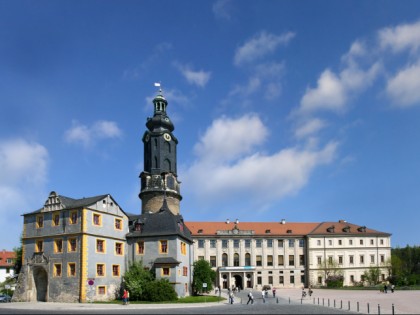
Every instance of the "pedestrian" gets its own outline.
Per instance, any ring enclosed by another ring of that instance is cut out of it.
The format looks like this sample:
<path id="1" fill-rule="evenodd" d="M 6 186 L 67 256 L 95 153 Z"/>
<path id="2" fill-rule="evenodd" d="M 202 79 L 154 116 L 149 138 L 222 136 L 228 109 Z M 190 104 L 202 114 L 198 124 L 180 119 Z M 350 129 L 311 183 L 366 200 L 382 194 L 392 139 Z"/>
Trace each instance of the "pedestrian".
<path id="1" fill-rule="evenodd" d="M 252 305 L 254 302 L 252 292 L 249 292 L 248 295 L 248 299 L 249 297 L 247 304 L 248 305 L 250 301 Z"/>
<path id="2" fill-rule="evenodd" d="M 273 287 L 272 291 L 273 297 L 274 299 L 276 295 L 276 289 Z"/>
<path id="3" fill-rule="evenodd" d="M 265 290 L 262 290 L 262 295 L 263 303 L 265 303 L 265 297 L 266 293 Z"/>
<path id="4" fill-rule="evenodd" d="M 384 293 L 387 293 L 387 290 L 388 288 L 386 283 L 384 286 Z"/>
<path id="5" fill-rule="evenodd" d="M 123 303 L 123 305 L 127 305 L 127 295 L 128 291 L 125 289 L 124 289 L 122 297 Z"/>
<path id="6" fill-rule="evenodd" d="M 312 296 L 313 291 L 310 285 L 309 288 L 308 292 L 310 297 Z"/>
<path id="7" fill-rule="evenodd" d="M 302 299 L 306 297 L 306 292 L 303 286 L 302 288 L 302 298 L 301 296 Z"/>
<path id="8" fill-rule="evenodd" d="M 233 290 L 231 291 L 229 291 L 229 298 L 230 304 L 233 304 L 234 303 L 234 299 Z"/>
<path id="9" fill-rule="evenodd" d="M 394 293 L 395 287 L 395 286 L 393 283 L 391 286 L 391 293 Z"/>

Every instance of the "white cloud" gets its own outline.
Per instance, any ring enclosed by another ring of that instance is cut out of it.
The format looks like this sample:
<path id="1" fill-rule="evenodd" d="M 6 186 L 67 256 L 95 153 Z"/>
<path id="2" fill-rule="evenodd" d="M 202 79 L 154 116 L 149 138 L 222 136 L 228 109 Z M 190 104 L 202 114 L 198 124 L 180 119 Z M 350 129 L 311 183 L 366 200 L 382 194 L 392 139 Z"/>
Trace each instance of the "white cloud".
<path id="1" fill-rule="evenodd" d="M 401 107 L 408 107 L 418 105 L 420 105 L 420 62 L 410 66 L 398 72 L 394 77 L 390 78 L 387 83 L 386 92 L 393 101 L 396 106 Z"/>
<path id="2" fill-rule="evenodd" d="M 36 210 L 32 208 L 31 204 L 38 204 L 40 195 L 45 195 L 44 189 L 47 179 L 47 174 L 49 157 L 47 149 L 39 143 L 27 141 L 23 139 L 11 139 L 9 140 L 0 140 L 0 214 L 2 219 L 0 221 L 0 239 L 4 240 L 7 239 L 7 246 L 13 247 L 19 245 L 19 232 L 22 228 L 22 220 L 20 214 Z"/>
<path id="3" fill-rule="evenodd" d="M 228 20 L 230 20 L 231 16 L 231 13 L 230 15 L 232 1 L 230 0 L 217 0 L 213 5 L 212 9 L 214 14 L 216 18 L 220 18 Z"/>
<path id="4" fill-rule="evenodd" d="M 203 87 L 207 84 L 211 76 L 211 72 L 207 72 L 203 70 L 196 71 L 192 70 L 190 66 L 186 65 L 182 65 L 178 63 L 175 63 L 175 65 L 180 71 L 183 76 L 187 79 L 188 83 Z"/>
<path id="5" fill-rule="evenodd" d="M 420 46 L 420 21 L 415 23 L 409 24 L 405 24 L 399 25 L 395 27 L 389 27 L 382 29 L 378 32 L 379 44 L 382 49 L 388 48 L 395 52 L 400 52 L 405 50 L 409 50 L 412 52 L 417 51 Z"/>
<path id="6" fill-rule="evenodd" d="M 70 143 L 79 143 L 86 147 L 93 145 L 97 141 L 101 139 L 106 139 L 119 138 L 122 136 L 122 132 L 117 123 L 112 121 L 101 120 L 95 122 L 90 126 L 83 125 L 76 121 L 72 121 L 72 127 L 65 132 L 65 140 Z"/>
<path id="7" fill-rule="evenodd" d="M 282 150 L 271 155 L 267 155 L 256 150 L 257 146 L 265 142 L 268 134 L 267 129 L 258 117 L 250 115 L 233 120 L 225 118 L 219 119 L 212 124 L 196 146 L 197 160 L 185 171 L 184 182 L 186 189 L 207 203 L 213 200 L 228 200 L 233 201 L 240 196 L 245 196 L 250 202 L 257 198 L 266 202 L 279 199 L 299 191 L 308 181 L 312 172 L 320 165 L 330 163 L 334 158 L 338 144 L 331 142 L 321 149 L 312 148 L 300 149 L 295 147 Z"/>
<path id="8" fill-rule="evenodd" d="M 295 33 L 289 32 L 279 35 L 272 34 L 262 31 L 261 33 L 253 37 L 240 47 L 236 51 L 234 58 L 234 64 L 239 65 L 245 62 L 250 62 L 260 58 L 275 51 L 279 45 L 286 45 L 295 35 Z"/>
<path id="9" fill-rule="evenodd" d="M 299 126 L 295 131 L 295 137 L 300 138 L 306 137 L 314 134 L 319 131 L 326 126 L 326 122 L 322 120 L 317 118 L 313 118 L 308 120 L 301 124 Z"/>

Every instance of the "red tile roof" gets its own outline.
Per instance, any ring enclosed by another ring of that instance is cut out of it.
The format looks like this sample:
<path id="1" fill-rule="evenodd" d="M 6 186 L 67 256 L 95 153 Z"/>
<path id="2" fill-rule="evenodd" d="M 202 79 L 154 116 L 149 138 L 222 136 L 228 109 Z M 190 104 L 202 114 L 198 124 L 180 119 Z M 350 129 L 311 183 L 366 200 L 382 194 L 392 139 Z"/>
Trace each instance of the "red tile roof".
<path id="1" fill-rule="evenodd" d="M 190 229 L 193 237 L 202 236 L 216 236 L 218 231 L 232 231 L 236 228 L 241 231 L 254 231 L 252 236 L 267 236 L 271 235 L 282 236 L 303 236 L 307 235 L 311 236 L 324 235 L 373 235 L 390 236 L 391 234 L 382 232 L 368 228 L 367 227 L 349 223 L 343 220 L 339 220 L 338 222 L 329 222 L 307 223 L 285 222 L 283 225 L 282 222 L 240 222 L 236 224 L 234 221 L 228 223 L 224 222 L 185 222 L 186 226 Z M 234 235 L 233 233 L 229 233 L 229 235 Z"/>
<path id="2" fill-rule="evenodd" d="M 7 263 L 7 259 L 14 259 L 16 256 L 14 251 L 10 251 L 2 250 L 0 252 L 0 267 L 10 267 L 14 265 L 14 264 L 13 260 L 12 263 Z"/>

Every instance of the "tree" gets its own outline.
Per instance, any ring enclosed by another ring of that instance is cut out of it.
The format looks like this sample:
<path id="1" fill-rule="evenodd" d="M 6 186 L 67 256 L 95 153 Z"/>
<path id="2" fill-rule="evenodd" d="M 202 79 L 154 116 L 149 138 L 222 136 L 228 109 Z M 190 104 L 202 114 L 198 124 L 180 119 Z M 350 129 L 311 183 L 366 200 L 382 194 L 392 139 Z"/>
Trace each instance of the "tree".
<path id="1" fill-rule="evenodd" d="M 328 287 L 342 287 L 343 285 L 344 278 L 343 276 L 343 272 L 340 268 L 338 262 L 331 258 L 330 256 L 328 260 L 323 260 L 319 266 L 320 270 L 320 273 L 324 273 L 325 279 L 325 281 Z"/>
<path id="2" fill-rule="evenodd" d="M 173 287 L 168 280 L 164 279 L 153 281 L 147 283 L 144 291 L 142 295 L 144 300 L 155 302 L 169 301 L 173 301 L 178 299 L 177 293 L 175 291 Z"/>
<path id="3" fill-rule="evenodd" d="M 380 281 L 379 282 L 380 273 L 380 269 L 377 267 L 370 267 L 367 271 L 366 269 L 363 275 L 366 282 L 367 281 L 370 286 L 378 284 Z"/>
<path id="4" fill-rule="evenodd" d="M 124 286 L 129 290 L 130 294 L 130 299 L 135 300 L 141 300 L 144 298 L 143 295 L 148 284 L 154 280 L 154 276 L 150 271 L 145 269 L 142 262 L 133 262 L 133 263 L 123 277 L 124 282 L 123 286 Z"/>
<path id="5" fill-rule="evenodd" d="M 21 233 L 20 240 L 20 246 L 18 247 L 14 247 L 13 250 L 15 253 L 14 266 L 14 270 L 15 274 L 19 274 L 22 266 L 23 251 L 22 240 L 22 235 Z"/>
<path id="6" fill-rule="evenodd" d="M 196 295 L 200 292 L 208 292 L 213 290 L 213 284 L 216 278 L 216 273 L 211 267 L 210 263 L 207 260 L 201 259 L 194 262 L 193 267 L 193 281 L 192 286 L 194 294 Z M 207 284 L 207 288 L 203 288 L 203 283 Z"/>

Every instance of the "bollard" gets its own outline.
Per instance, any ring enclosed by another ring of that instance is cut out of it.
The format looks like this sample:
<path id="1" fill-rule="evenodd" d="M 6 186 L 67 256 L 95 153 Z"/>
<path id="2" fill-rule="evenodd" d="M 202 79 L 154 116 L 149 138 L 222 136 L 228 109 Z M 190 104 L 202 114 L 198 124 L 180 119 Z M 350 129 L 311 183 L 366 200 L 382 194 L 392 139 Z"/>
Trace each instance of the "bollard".
<path id="1" fill-rule="evenodd" d="M 328 307 L 330 307 L 330 299 L 328 299 Z"/>
<path id="2" fill-rule="evenodd" d="M 357 312 L 359 312 L 359 302 L 357 302 Z"/>
<path id="3" fill-rule="evenodd" d="M 370 307 L 368 302 L 367 305 L 367 313 L 370 314 Z"/>
<path id="4" fill-rule="evenodd" d="M 392 304 L 392 315 L 394 315 L 395 314 L 394 309 L 394 304 Z"/>
<path id="5" fill-rule="evenodd" d="M 278 296 L 276 302 L 277 300 L 277 305 L 279 301 L 279 299 L 278 301 Z"/>
<path id="6" fill-rule="evenodd" d="M 322 304 L 324 307 L 324 297 L 322 300 Z"/>
<path id="7" fill-rule="evenodd" d="M 334 308 L 336 308 L 336 302 L 334 298 Z"/>
<path id="8" fill-rule="evenodd" d="M 348 301 L 348 310 L 350 310 L 350 301 Z"/>
<path id="9" fill-rule="evenodd" d="M 380 304 L 378 304 L 378 315 L 380 315 Z"/>
<path id="10" fill-rule="evenodd" d="M 313 298 L 313 304 L 315 304 L 315 298 Z"/>
<path id="11" fill-rule="evenodd" d="M 289 305 L 290 303 L 290 296 L 289 298 Z"/>
<path id="12" fill-rule="evenodd" d="M 340 302 L 340 309 L 342 309 L 342 299 Z"/>
<path id="13" fill-rule="evenodd" d="M 318 306 L 319 304 L 319 297 L 318 299 Z"/>
<path id="14" fill-rule="evenodd" d="M 301 304 L 303 304 L 303 299 L 301 299 Z"/>

